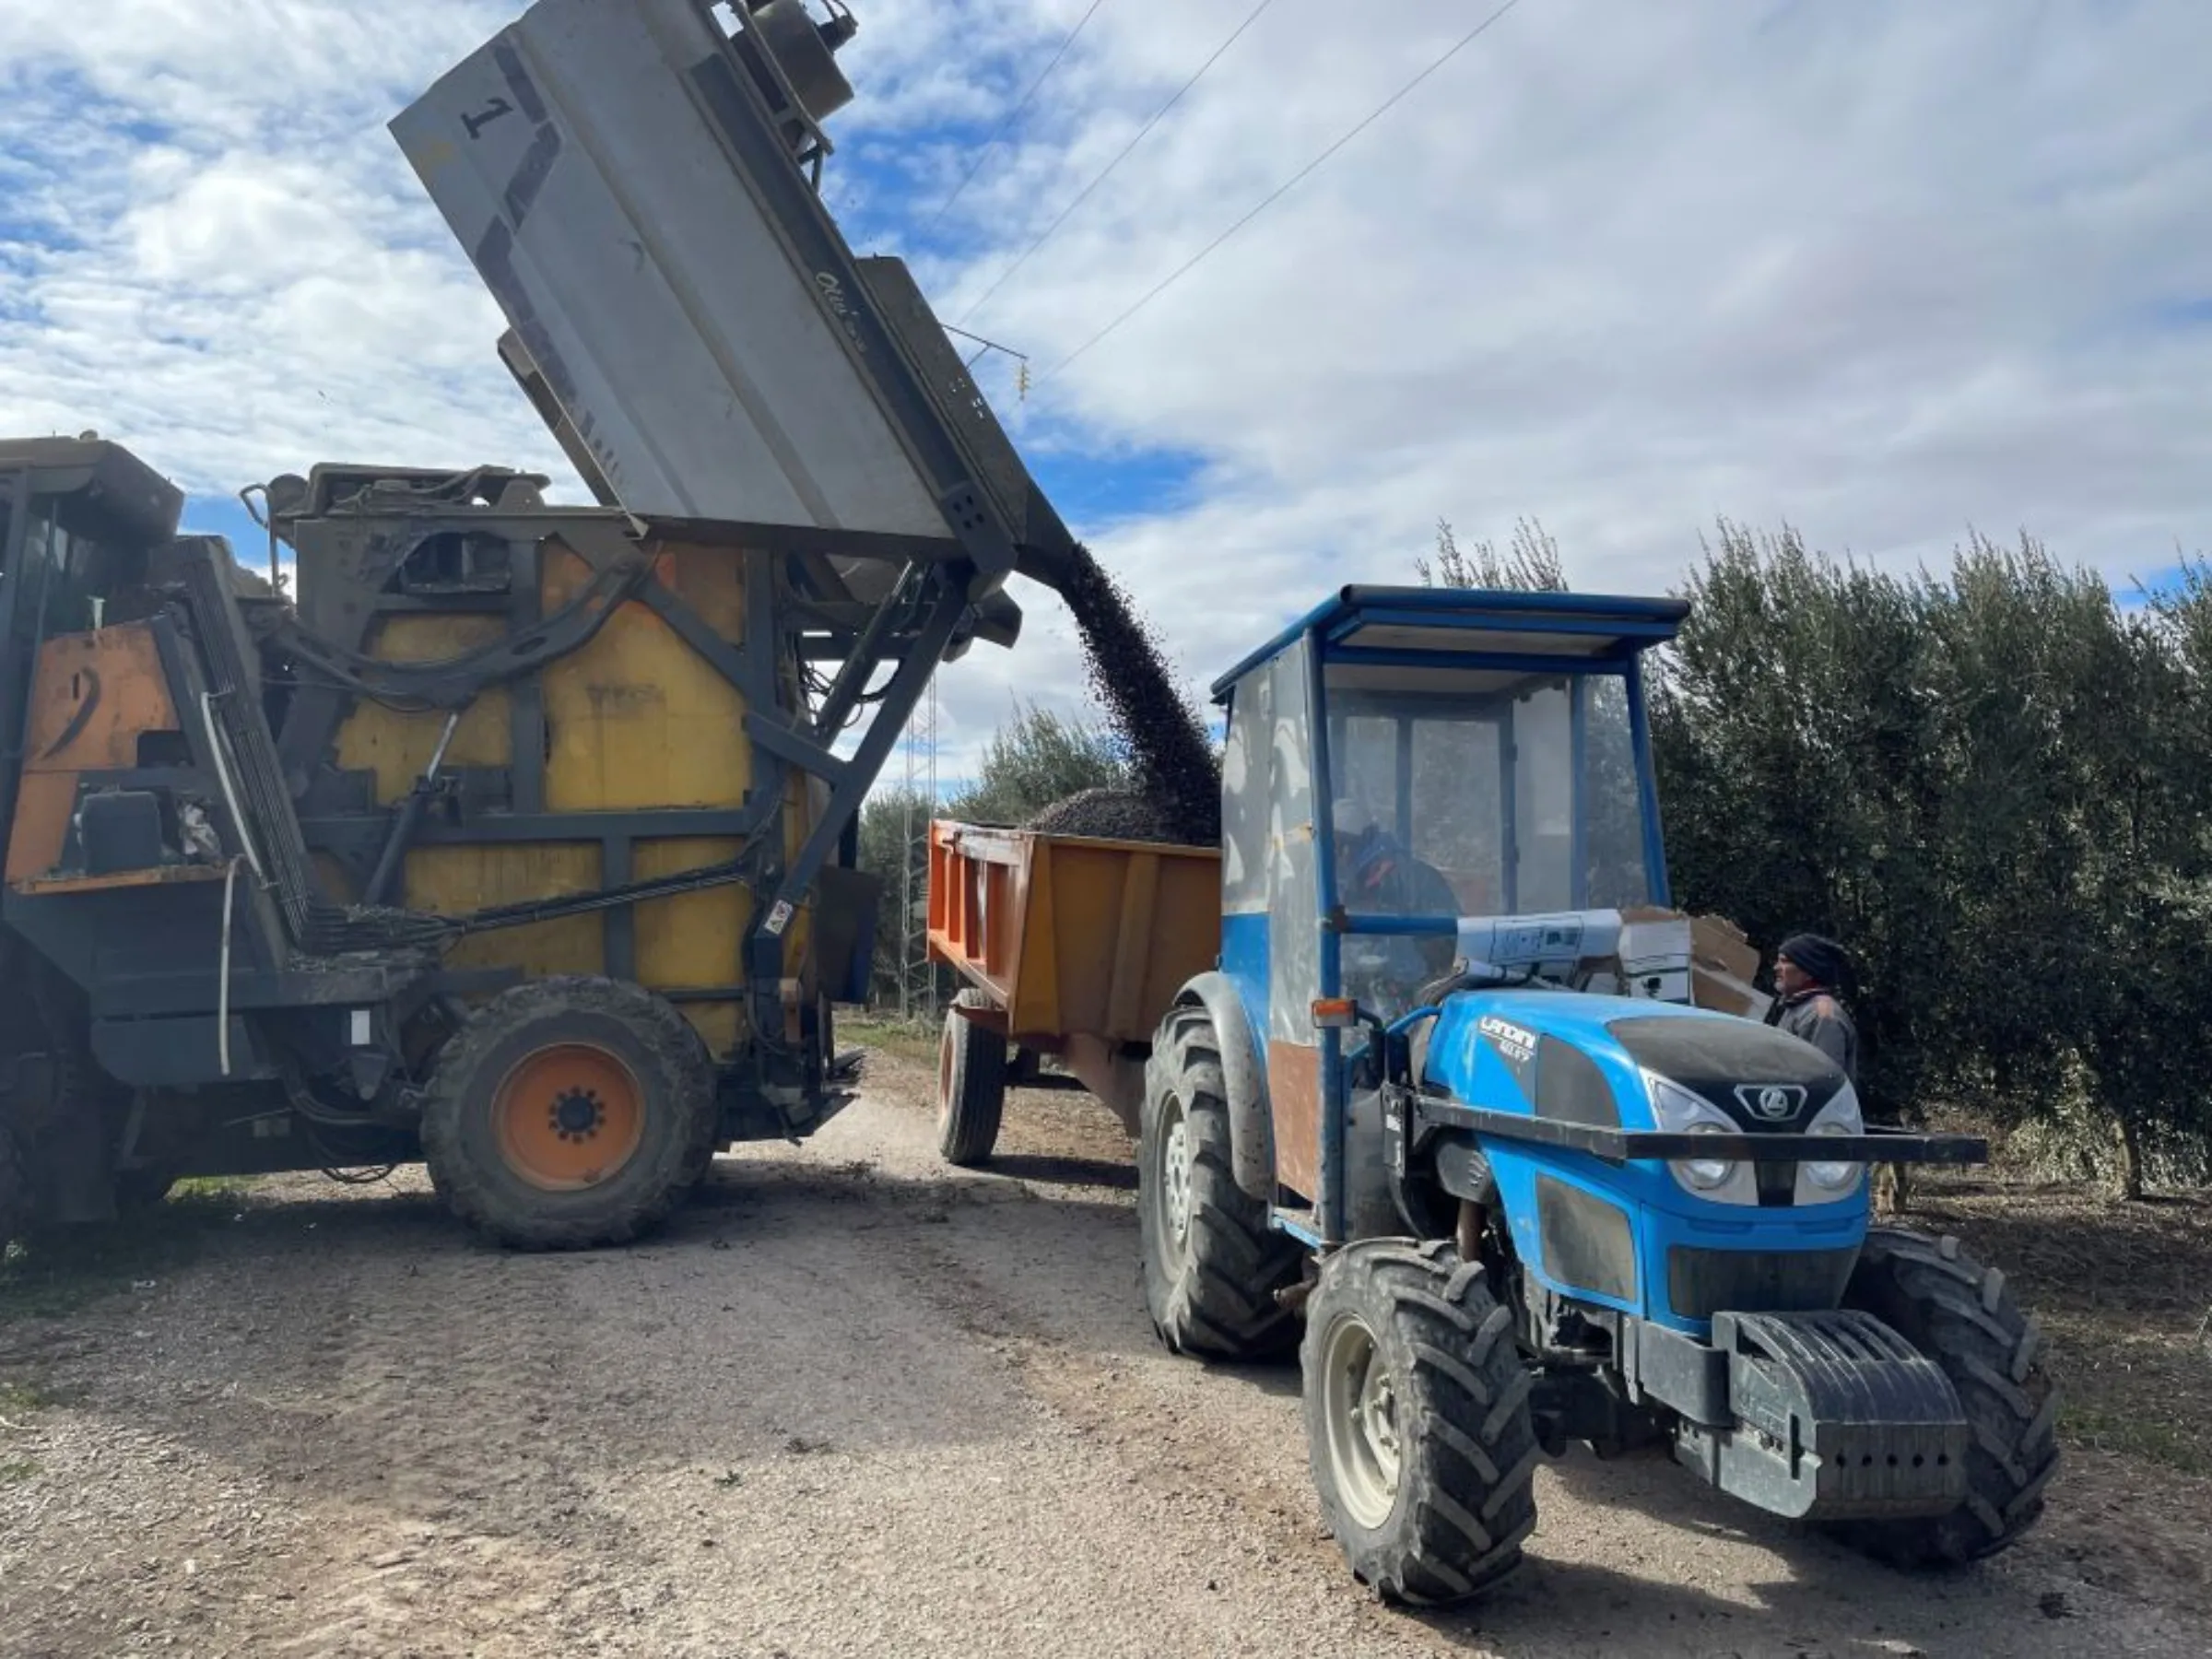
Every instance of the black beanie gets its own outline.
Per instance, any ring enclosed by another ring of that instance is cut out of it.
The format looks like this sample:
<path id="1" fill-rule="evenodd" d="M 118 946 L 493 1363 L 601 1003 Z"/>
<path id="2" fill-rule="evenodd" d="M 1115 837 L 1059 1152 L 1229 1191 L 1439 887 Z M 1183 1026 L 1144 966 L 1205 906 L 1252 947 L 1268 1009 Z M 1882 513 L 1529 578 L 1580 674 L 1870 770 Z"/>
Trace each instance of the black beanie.
<path id="1" fill-rule="evenodd" d="M 1841 988 L 1848 968 L 1848 958 L 1842 947 L 1832 940 L 1814 934 L 1797 934 L 1786 939 L 1778 949 L 1778 958 L 1794 963 L 1821 987 L 1831 990 Z"/>

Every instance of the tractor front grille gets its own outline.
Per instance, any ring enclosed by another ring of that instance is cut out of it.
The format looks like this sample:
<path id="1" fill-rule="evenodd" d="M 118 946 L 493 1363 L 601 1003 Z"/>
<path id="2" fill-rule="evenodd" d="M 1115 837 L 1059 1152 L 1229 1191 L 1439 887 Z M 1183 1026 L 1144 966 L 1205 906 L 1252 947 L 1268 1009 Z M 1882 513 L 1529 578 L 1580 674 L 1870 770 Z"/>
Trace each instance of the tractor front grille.
<path id="1" fill-rule="evenodd" d="M 1856 1245 L 1842 1249 L 1779 1253 L 1715 1250 L 1677 1245 L 1668 1250 L 1668 1304 L 1677 1316 L 1702 1320 L 1721 1312 L 1806 1312 L 1837 1308 L 1860 1252 Z"/>

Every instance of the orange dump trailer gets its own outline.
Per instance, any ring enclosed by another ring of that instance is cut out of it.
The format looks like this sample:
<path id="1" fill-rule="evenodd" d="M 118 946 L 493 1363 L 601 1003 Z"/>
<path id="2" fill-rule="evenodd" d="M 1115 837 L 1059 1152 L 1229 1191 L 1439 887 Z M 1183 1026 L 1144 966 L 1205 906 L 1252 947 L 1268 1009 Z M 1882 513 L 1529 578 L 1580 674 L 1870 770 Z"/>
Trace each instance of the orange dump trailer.
<path id="1" fill-rule="evenodd" d="M 1219 936 L 1219 853 L 1217 849 L 1050 834 L 938 820 L 930 829 L 928 902 L 929 953 L 967 982 L 947 1016 L 940 1045 L 938 1089 L 940 1146 L 950 1161 L 973 1165 L 990 1157 L 1009 1086 L 1084 1088 L 1113 1108 L 1130 1135 L 1136 1133 L 1146 1057 L 1157 1025 L 1184 982 L 1216 965 Z M 1056 1058 L 1064 1071 L 1041 1070 L 1044 1056 Z"/>

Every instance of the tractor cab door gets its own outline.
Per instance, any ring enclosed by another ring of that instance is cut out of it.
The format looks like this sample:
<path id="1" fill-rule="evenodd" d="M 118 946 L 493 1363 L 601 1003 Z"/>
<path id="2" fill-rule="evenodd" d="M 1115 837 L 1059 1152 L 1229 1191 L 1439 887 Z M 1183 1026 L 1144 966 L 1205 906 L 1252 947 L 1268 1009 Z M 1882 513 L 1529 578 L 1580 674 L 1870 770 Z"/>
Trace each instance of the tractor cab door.
<path id="1" fill-rule="evenodd" d="M 1306 1195 L 1318 1192 L 1318 1152 L 1322 1091 L 1319 1041 L 1310 1010 L 1321 989 L 1321 893 L 1318 874 L 1310 643 L 1301 636 L 1236 678 L 1231 692 L 1223 771 L 1223 971 L 1235 984 L 1262 1053 L 1274 1120 L 1278 1180 Z"/>

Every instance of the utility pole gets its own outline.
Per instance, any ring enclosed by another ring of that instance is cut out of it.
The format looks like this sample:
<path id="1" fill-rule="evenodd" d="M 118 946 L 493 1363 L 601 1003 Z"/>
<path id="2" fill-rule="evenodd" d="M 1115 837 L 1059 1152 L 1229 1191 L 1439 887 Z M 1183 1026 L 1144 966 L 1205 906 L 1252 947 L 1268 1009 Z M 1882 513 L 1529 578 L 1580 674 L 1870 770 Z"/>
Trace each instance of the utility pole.
<path id="1" fill-rule="evenodd" d="M 927 827 L 938 806 L 937 743 L 938 728 L 937 681 L 933 674 L 909 721 L 904 744 L 902 861 L 900 900 L 900 1013 L 902 1019 L 935 1018 L 935 978 L 927 956 Z"/>

